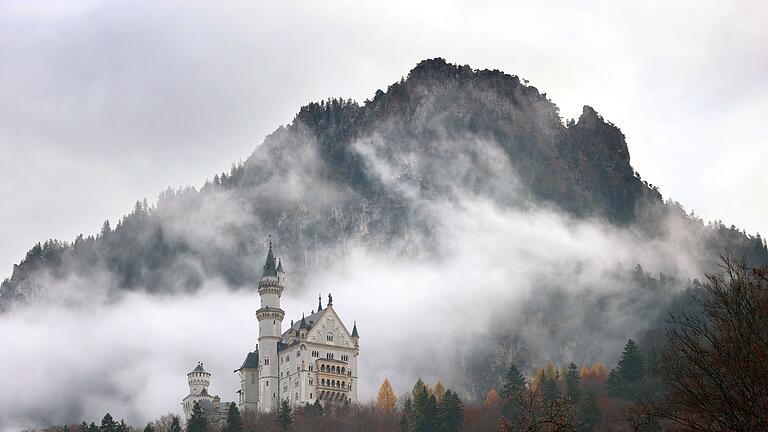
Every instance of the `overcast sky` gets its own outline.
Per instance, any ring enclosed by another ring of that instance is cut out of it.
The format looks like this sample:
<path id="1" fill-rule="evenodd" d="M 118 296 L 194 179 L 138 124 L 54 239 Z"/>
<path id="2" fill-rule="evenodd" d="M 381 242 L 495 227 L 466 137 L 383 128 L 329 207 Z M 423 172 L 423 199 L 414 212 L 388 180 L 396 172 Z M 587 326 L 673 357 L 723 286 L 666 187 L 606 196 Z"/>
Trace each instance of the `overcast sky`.
<path id="1" fill-rule="evenodd" d="M 768 9 L 759 1 L 525 2 L 434 1 L 340 2 L 49 1 L 3 0 L 0 6 L 0 276 L 4 277 L 34 243 L 51 237 L 70 240 L 79 233 L 95 233 L 107 217 L 113 221 L 131 210 L 134 201 L 146 197 L 151 201 L 167 186 L 199 185 L 237 160 L 246 158 L 268 132 L 290 121 L 302 104 L 332 96 L 349 97 L 362 101 L 406 74 L 419 60 L 438 56 L 477 68 L 499 69 L 525 78 L 556 102 L 565 118 L 578 116 L 584 103 L 592 106 L 608 120 L 618 125 L 627 137 L 634 167 L 663 193 L 708 219 L 719 219 L 752 232 L 768 233 L 768 185 L 765 123 L 768 110 Z"/>

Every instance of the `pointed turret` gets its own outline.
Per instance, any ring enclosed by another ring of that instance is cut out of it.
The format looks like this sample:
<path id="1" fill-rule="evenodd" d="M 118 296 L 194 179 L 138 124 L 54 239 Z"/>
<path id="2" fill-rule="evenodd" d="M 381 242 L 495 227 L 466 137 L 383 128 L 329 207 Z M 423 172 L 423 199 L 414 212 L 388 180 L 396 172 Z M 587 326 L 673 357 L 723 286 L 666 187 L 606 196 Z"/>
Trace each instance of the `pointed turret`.
<path id="1" fill-rule="evenodd" d="M 355 320 L 353 327 L 352 334 L 350 335 L 354 338 L 359 338 L 358 331 L 356 326 L 356 322 Z"/>
<path id="2" fill-rule="evenodd" d="M 276 269 L 276 273 L 285 273 L 283 269 L 281 259 L 278 259 L 278 264 Z"/>
<path id="3" fill-rule="evenodd" d="M 323 309 L 322 306 L 321 294 L 319 294 L 318 297 L 318 308 L 317 310 L 318 312 L 322 310 Z"/>
<path id="4" fill-rule="evenodd" d="M 264 263 L 262 278 L 267 277 L 277 277 L 276 261 L 272 247 L 272 243 L 270 239 L 269 243 L 269 247 L 267 256 L 265 264 Z"/>

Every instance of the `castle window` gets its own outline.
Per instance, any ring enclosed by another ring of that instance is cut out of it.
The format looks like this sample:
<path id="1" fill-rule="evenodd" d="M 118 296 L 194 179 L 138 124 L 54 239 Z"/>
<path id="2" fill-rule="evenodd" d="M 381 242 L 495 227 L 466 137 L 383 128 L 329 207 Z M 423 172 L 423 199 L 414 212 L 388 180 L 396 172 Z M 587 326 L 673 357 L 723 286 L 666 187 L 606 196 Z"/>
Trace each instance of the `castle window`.
<path id="1" fill-rule="evenodd" d="M 267 356 L 264 360 L 264 365 L 269 365 L 269 359 Z"/>
<path id="2" fill-rule="evenodd" d="M 313 398 L 313 394 L 311 392 L 309 397 L 310 397 L 311 400 Z"/>
<path id="3" fill-rule="evenodd" d="M 327 337 L 327 341 L 332 342 L 333 340 L 333 336 L 332 334 L 328 334 Z"/>
<path id="4" fill-rule="evenodd" d="M 269 384 L 269 381 L 266 381 L 266 385 L 268 388 Z"/>
<path id="5" fill-rule="evenodd" d="M 311 378 L 309 378 L 309 386 L 313 386 L 313 379 Z"/>
<path id="6" fill-rule="evenodd" d="M 310 372 L 313 371 L 313 365 L 310 364 L 308 367 L 308 369 Z"/>
<path id="7" fill-rule="evenodd" d="M 333 360 L 334 358 L 334 354 L 332 353 L 327 353 L 326 356 L 327 359 Z"/>

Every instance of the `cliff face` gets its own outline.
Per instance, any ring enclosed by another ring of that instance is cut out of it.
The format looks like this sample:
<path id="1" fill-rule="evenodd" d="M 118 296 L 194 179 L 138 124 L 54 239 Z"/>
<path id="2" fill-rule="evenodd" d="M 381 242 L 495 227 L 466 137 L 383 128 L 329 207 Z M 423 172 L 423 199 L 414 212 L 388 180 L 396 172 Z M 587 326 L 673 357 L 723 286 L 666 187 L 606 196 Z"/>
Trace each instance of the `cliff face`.
<path id="1" fill-rule="evenodd" d="M 271 133 L 243 164 L 205 184 L 199 191 L 192 188 L 163 192 L 155 208 L 141 203 L 114 228 L 105 226 L 99 236 L 79 237 L 71 244 L 52 241 L 34 247 L 0 288 L 0 306 L 19 298 L 31 298 L 52 279 L 101 275 L 115 288 L 159 291 L 196 289 L 207 277 L 220 277 L 233 286 L 255 286 L 267 232 L 277 239 L 298 277 L 342 252 L 350 240 L 374 247 L 393 247 L 403 253 L 413 253 L 414 243 L 421 238 L 420 253 L 429 253 L 429 234 L 441 222 L 423 208 L 427 202 L 459 200 L 468 195 L 490 200 L 500 206 L 551 205 L 577 218 L 592 217 L 620 226 L 638 223 L 653 236 L 669 212 L 661 202 L 661 196 L 634 173 L 623 133 L 586 105 L 578 120 L 563 124 L 557 107 L 534 87 L 523 84 L 519 78 L 498 71 L 476 70 L 437 59 L 422 61 L 405 78 L 361 105 L 351 101 L 330 100 L 303 106 L 292 123 Z M 762 242 L 740 233 L 732 243 L 760 258 L 766 256 Z M 701 233 L 717 245 L 717 228 L 707 231 L 702 226 Z"/>

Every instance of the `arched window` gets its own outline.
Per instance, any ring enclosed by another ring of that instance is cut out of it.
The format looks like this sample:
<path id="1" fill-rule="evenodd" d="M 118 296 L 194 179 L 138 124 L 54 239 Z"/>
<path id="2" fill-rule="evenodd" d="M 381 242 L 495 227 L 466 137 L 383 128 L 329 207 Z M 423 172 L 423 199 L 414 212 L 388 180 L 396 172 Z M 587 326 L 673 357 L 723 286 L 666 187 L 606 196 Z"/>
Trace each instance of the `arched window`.
<path id="1" fill-rule="evenodd" d="M 327 334 L 327 338 L 326 336 L 328 342 L 333 342 L 333 334 L 329 334 L 331 333 Z"/>
<path id="2" fill-rule="evenodd" d="M 322 379 L 321 381 L 321 385 L 324 386 L 325 386 L 325 379 Z"/>
<path id="3" fill-rule="evenodd" d="M 264 365 L 268 365 L 270 364 L 269 361 L 269 357 L 265 357 L 264 361 Z"/>

